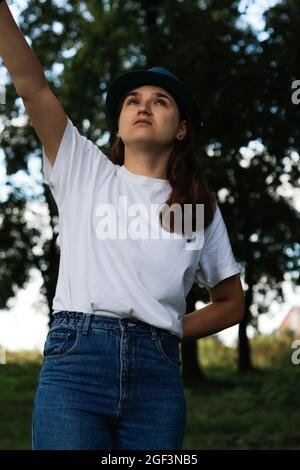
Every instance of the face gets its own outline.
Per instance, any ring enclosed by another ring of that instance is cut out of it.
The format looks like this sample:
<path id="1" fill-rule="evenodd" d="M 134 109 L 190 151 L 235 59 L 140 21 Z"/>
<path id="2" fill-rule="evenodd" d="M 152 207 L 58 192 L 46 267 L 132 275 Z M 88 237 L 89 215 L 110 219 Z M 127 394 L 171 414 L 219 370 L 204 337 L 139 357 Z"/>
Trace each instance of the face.
<path id="1" fill-rule="evenodd" d="M 128 92 L 122 106 L 119 118 L 119 135 L 125 145 L 134 143 L 141 146 L 150 144 L 156 146 L 165 147 L 169 147 L 173 145 L 176 138 L 180 139 L 184 138 L 186 131 L 186 121 L 180 122 L 180 115 L 178 107 L 172 96 L 163 88 L 156 86 L 145 85 L 147 86 L 136 87 Z M 137 120 L 144 120 L 148 123 L 136 123 Z"/>

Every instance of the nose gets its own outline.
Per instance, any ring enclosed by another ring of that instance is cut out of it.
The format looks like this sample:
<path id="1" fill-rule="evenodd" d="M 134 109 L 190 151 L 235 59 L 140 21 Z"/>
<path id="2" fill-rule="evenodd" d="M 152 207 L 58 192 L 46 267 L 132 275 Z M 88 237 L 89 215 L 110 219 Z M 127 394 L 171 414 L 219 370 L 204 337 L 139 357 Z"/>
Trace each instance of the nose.
<path id="1" fill-rule="evenodd" d="M 139 114 L 142 113 L 150 114 L 151 112 L 149 105 L 145 103 L 143 105 L 143 103 L 139 105 L 139 109 L 138 112 Z"/>

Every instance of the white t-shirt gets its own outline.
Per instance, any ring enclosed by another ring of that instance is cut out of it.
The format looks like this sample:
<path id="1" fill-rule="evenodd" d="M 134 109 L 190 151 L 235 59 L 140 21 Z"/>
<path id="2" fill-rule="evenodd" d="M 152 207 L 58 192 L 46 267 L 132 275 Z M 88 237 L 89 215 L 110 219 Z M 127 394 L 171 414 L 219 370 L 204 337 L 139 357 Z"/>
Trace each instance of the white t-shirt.
<path id="1" fill-rule="evenodd" d="M 60 257 L 59 272 L 53 306 L 53 313 L 64 310 L 100 314 L 117 318 L 132 317 L 168 331 L 182 339 L 182 318 L 186 311 L 186 297 L 194 282 L 209 289 L 224 279 L 240 272 L 232 251 L 225 224 L 218 205 L 213 221 L 204 231 L 204 240 L 199 236 L 196 240 L 200 248 L 187 249 L 186 236 L 177 237 L 161 228 L 158 216 L 152 209 L 154 204 L 161 205 L 167 200 L 171 190 L 168 180 L 139 175 L 130 171 L 123 165 L 115 165 L 92 141 L 81 135 L 69 118 L 53 167 L 42 146 L 44 180 L 51 190 L 59 211 L 59 237 Z M 135 221 L 139 212 L 146 227 L 152 224 L 147 237 L 121 236 L 111 230 L 106 239 L 103 234 L 108 227 L 103 221 L 109 212 L 111 217 L 108 221 L 115 220 L 124 229 L 125 219 L 132 230 L 127 232 L 137 234 Z M 158 226 L 170 239 L 150 238 L 149 232 Z M 133 204 L 142 204 L 142 211 L 135 213 Z M 122 198 L 127 203 L 127 210 L 120 202 Z M 102 211 L 109 206 L 110 212 Z M 113 208 L 118 208 L 113 215 Z M 150 210 L 145 215 L 145 208 Z"/>

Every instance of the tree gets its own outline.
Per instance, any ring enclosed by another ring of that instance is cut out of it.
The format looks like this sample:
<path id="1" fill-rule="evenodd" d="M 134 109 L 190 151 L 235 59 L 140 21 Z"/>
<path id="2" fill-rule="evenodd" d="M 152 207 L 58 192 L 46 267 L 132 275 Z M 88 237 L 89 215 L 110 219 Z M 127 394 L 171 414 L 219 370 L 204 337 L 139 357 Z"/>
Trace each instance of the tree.
<path id="1" fill-rule="evenodd" d="M 108 157 L 115 137 L 107 125 L 104 113 L 105 92 L 110 81 L 123 72 L 143 66 L 164 65 L 174 72 L 192 91 L 201 109 L 204 126 L 197 140 L 197 151 L 209 185 L 218 196 L 220 206 L 226 222 L 234 253 L 243 266 L 246 288 L 247 315 L 240 325 L 239 346 L 239 370 L 251 369 L 251 359 L 246 330 L 253 314 L 268 309 L 267 294 L 271 288 L 280 295 L 285 271 L 294 271 L 299 265 L 297 261 L 298 217 L 287 200 L 279 197 L 277 191 L 288 160 L 291 164 L 291 182 L 295 184 L 299 175 L 291 153 L 291 127 L 297 138 L 293 142 L 293 149 L 298 148 L 299 120 L 292 125 L 286 124 L 283 110 L 286 103 L 270 73 L 272 62 L 276 56 L 277 73 L 287 80 L 288 72 L 285 55 L 291 58 L 293 41 L 286 31 L 278 53 L 276 35 L 283 31 L 285 18 L 281 10 L 270 10 L 269 24 L 276 29 L 262 44 L 250 29 L 241 29 L 237 26 L 239 1 L 230 0 L 176 1 L 153 2 L 116 0 L 67 1 L 62 4 L 32 0 L 21 14 L 20 25 L 44 67 L 50 86 L 61 101 L 67 113 L 81 133 L 100 145 Z M 20 128 L 13 126 L 10 119 L 18 115 L 18 100 L 11 84 L 7 89 L 6 124 L 2 139 L 5 151 L 5 162 L 8 176 L 22 168 L 26 170 L 30 154 L 41 157 L 41 146 L 29 122 Z M 34 265 L 41 271 L 44 281 L 44 290 L 50 310 L 56 284 L 59 254 L 56 243 L 57 229 L 57 209 L 48 188 L 44 185 L 44 194 L 39 197 L 40 201 L 48 204 L 52 237 L 43 244 L 42 255 L 31 257 L 33 245 L 28 242 L 22 261 L 17 261 L 16 267 L 26 272 Z M 187 375 L 196 371 L 195 344 L 184 345 L 184 365 Z M 207 301 L 209 296 L 194 285 L 187 299 L 187 311 L 194 310 L 196 298 Z M 7 223 L 0 226 L 1 237 L 12 237 L 6 233 L 9 223 L 14 226 L 22 238 L 26 227 L 13 220 L 10 213 L 6 212 Z M 1 282 L 11 283 L 14 275 L 7 267 L 1 270 Z M 296 4 L 286 1 L 286 15 L 297 10 Z M 8 288 L 1 291 L 3 306 L 12 293 Z M 245 157 L 245 149 L 250 144 L 253 149 L 250 160 Z M 280 111 L 274 113 L 273 100 L 280 100 Z M 253 145 L 257 138 L 265 146 L 260 149 Z M 253 300 L 259 303 L 258 312 L 253 312 Z M 295 32 L 299 15 L 291 21 Z M 3 266 L 9 265 L 9 258 L 3 256 Z M 26 194 L 21 194 L 21 204 L 25 205 Z M 273 223 L 281 213 L 280 224 Z M 257 288 L 264 300 L 257 298 Z M 296 113 L 295 109 L 289 107 L 289 113 Z M 20 277 L 19 288 L 23 281 Z"/>

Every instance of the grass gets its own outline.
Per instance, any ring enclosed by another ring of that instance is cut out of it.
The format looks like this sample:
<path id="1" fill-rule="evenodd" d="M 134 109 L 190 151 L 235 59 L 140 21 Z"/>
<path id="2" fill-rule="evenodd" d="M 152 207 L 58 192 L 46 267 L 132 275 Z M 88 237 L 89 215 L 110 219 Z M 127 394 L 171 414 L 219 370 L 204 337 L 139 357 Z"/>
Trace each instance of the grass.
<path id="1" fill-rule="evenodd" d="M 31 416 L 33 397 L 42 357 L 37 353 L 7 353 L 7 365 L 0 365 L 0 450 L 22 450 L 31 449 Z"/>
<path id="2" fill-rule="evenodd" d="M 214 337 L 206 338 L 198 342 L 198 352 L 206 378 L 204 382 L 195 387 L 185 389 L 188 411 L 184 449 L 300 449 L 300 365 L 292 365 L 291 356 L 294 351 L 291 347 L 293 340 L 288 336 L 271 336 L 258 336 L 251 341 L 251 347 L 254 370 L 246 374 L 239 374 L 236 369 L 236 350 L 225 346 Z"/>
<path id="3" fill-rule="evenodd" d="M 251 341 L 253 361 L 256 369 L 246 374 L 238 374 L 236 370 L 236 353 L 234 349 L 227 348 L 217 341 L 214 336 L 199 341 L 199 356 L 206 379 L 196 386 L 185 388 L 187 407 L 187 424 L 183 449 L 300 449 L 300 366 L 291 364 L 291 338 L 259 337 Z M 39 353 L 8 353 L 6 366 L 0 366 L 0 450 L 20 450 L 31 449 L 31 418 L 32 402 L 42 358 Z"/>
<path id="4" fill-rule="evenodd" d="M 207 381 L 200 386 L 186 389 L 186 398 L 188 406 L 188 412 L 187 427 L 183 449 L 300 449 L 300 431 L 299 427 L 300 419 L 300 379 L 299 372 L 295 368 L 283 369 L 259 369 L 244 376 L 240 376 L 233 370 L 214 367 L 206 370 Z"/>

